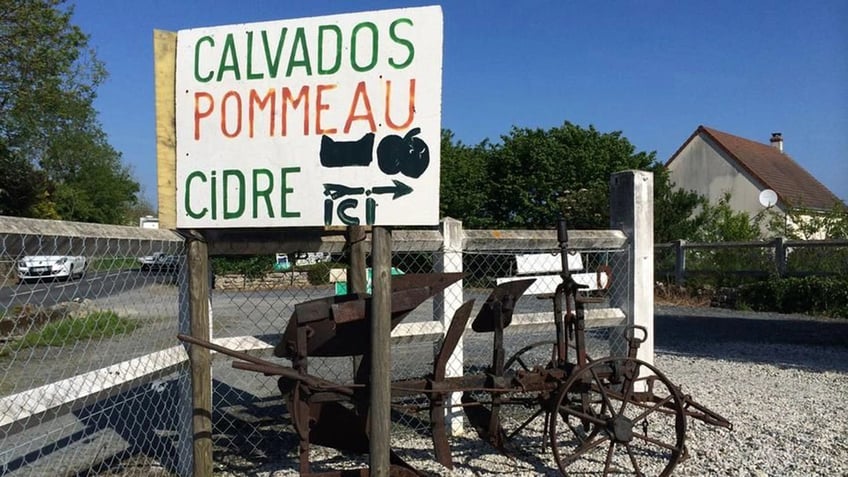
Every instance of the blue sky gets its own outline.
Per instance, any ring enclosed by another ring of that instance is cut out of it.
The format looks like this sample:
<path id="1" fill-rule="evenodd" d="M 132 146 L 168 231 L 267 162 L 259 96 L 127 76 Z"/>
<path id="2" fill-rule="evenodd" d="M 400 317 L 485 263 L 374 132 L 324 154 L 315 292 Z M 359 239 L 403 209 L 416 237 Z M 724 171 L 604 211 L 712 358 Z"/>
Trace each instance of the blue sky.
<path id="1" fill-rule="evenodd" d="M 620 131 L 641 151 L 656 151 L 658 160 L 665 162 L 700 124 L 767 144 L 771 132 L 783 132 L 785 151 L 844 200 L 848 200 L 848 1 L 829 1 L 643 1 L 621 2 L 559 1 L 455 1 L 443 3 L 444 37 L 442 127 L 451 129 L 462 143 L 475 144 L 487 138 L 495 142 L 513 126 L 551 128 L 568 121 L 607 132 Z M 156 204 L 156 175 L 153 58 L 153 29 L 170 30 L 434 4 L 414 1 L 270 1 L 77 0 L 73 21 L 91 36 L 91 44 L 111 75 L 99 90 L 96 107 L 111 144 L 123 154 L 151 203 Z"/>

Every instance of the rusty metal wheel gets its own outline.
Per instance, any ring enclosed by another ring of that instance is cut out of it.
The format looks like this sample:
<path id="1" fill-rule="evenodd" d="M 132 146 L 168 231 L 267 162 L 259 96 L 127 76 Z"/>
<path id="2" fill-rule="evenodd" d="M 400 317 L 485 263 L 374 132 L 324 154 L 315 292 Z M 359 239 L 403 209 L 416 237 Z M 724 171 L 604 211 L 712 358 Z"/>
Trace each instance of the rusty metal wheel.
<path id="1" fill-rule="evenodd" d="M 510 398 L 510 405 L 506 407 L 504 418 L 502 422 L 508 440 L 511 441 L 521 434 L 525 439 L 519 442 L 519 446 L 541 442 L 542 451 L 546 450 L 544 436 L 547 431 L 548 415 L 545 404 L 550 398 L 541 394 L 527 395 L 529 394 L 519 395 L 512 394 Z M 556 341 L 547 340 L 533 343 L 522 348 L 508 358 L 504 367 L 506 375 L 526 373 L 538 368 L 550 368 L 556 356 Z M 534 441 L 539 437 L 543 438 L 539 441 Z M 543 422 L 537 420 L 544 418 Z"/>
<path id="2" fill-rule="evenodd" d="M 683 454 L 686 423 L 683 399 L 675 386 L 651 364 L 632 358 L 608 358 L 593 362 L 575 371 L 560 389 L 556 402 L 556 412 L 549 426 L 551 445 L 556 462 L 563 474 L 599 475 L 669 476 Z"/>
<path id="3" fill-rule="evenodd" d="M 504 366 L 505 371 L 511 370 L 515 372 L 522 371 L 529 371 L 538 366 L 545 367 L 550 365 L 555 356 L 556 350 L 556 341 L 551 340 L 547 340 L 533 343 L 522 348 L 508 358 Z"/>

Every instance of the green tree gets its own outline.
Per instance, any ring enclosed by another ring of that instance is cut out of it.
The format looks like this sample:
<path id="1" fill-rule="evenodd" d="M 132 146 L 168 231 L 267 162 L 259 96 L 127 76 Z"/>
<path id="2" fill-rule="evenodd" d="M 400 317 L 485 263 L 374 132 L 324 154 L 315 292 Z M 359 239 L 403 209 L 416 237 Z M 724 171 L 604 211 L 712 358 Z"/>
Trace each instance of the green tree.
<path id="1" fill-rule="evenodd" d="M 489 188 L 486 167 L 488 143 L 484 142 L 474 147 L 467 146 L 458 141 L 454 143 L 454 134 L 449 130 L 443 130 L 441 136 L 441 172 L 440 213 L 442 217 L 451 217 L 463 220 L 465 228 L 485 228 L 491 225 L 491 217 L 485 207 Z"/>
<path id="2" fill-rule="evenodd" d="M 843 239 L 848 238 L 848 208 L 842 203 L 837 203 L 829 210 L 825 211 L 794 207 L 790 207 L 787 212 L 773 211 L 767 217 L 767 225 L 769 233 L 775 236 L 784 236 L 790 239 L 802 240 L 817 239 Z"/>
<path id="3" fill-rule="evenodd" d="M 121 163 L 121 156 L 107 142 L 104 134 L 98 128 L 74 129 L 68 128 L 61 133 L 57 134 L 42 161 L 42 166 L 56 186 L 55 201 L 57 210 L 62 218 L 78 221 L 117 224 L 124 224 L 129 210 L 137 203 L 138 183 L 134 180 L 128 168 Z"/>
<path id="4" fill-rule="evenodd" d="M 0 0 L 0 102 L 0 160 L 16 167 L 15 175 L 0 176 L 0 189 L 12 191 L 11 185 L 18 185 L 17 195 L 0 193 L 0 211 L 16 215 L 73 220 L 117 223 L 124 219 L 124 212 L 137 201 L 138 185 L 121 161 L 120 154 L 109 146 L 93 107 L 96 89 L 106 76 L 105 69 L 88 45 L 88 36 L 71 23 L 73 9 L 62 0 Z M 19 204 L 14 204 L 18 197 L 26 198 Z"/>
<path id="5" fill-rule="evenodd" d="M 0 143 L 0 215 L 19 216 L 42 216 L 35 210 L 49 195 L 49 183 L 45 174 L 19 155 L 8 150 L 3 143 Z"/>
<path id="6" fill-rule="evenodd" d="M 676 187 L 674 183 L 670 180 L 668 171 L 662 164 L 651 168 L 654 173 L 654 237 L 655 243 L 667 243 L 678 239 L 693 240 L 705 226 L 707 219 L 706 215 L 696 211 L 703 211 L 708 203 L 707 199 L 692 191 L 685 191 Z"/>
<path id="7" fill-rule="evenodd" d="M 761 236 L 760 217 L 751 217 L 748 213 L 735 211 L 729 204 L 731 194 L 725 194 L 717 204 L 704 204 L 695 219 L 700 225 L 699 229 L 691 236 L 691 240 L 707 242 L 748 241 L 759 240 Z"/>
<path id="8" fill-rule="evenodd" d="M 697 223 L 688 218 L 703 200 L 693 193 L 674 191 L 664 167 L 654 161 L 655 153 L 640 152 L 619 132 L 603 133 L 590 126 L 587 130 L 566 121 L 562 126 L 545 130 L 514 128 L 496 146 L 485 141 L 472 148 L 455 141 L 451 131 L 444 131 L 442 137 L 442 170 L 441 213 L 463 220 L 467 227 L 540 228 L 553 227 L 559 214 L 564 213 L 571 228 L 605 228 L 609 226 L 609 180 L 612 173 L 628 169 L 648 170 L 655 173 L 655 185 L 657 234 L 664 240 L 679 238 L 697 228 Z"/>
<path id="9" fill-rule="evenodd" d="M 608 202 L 587 207 L 607 187 L 611 173 L 627 169 L 647 169 L 654 161 L 654 153 L 636 152 L 634 146 L 619 132 L 603 133 L 590 126 L 586 129 L 566 121 L 562 126 L 548 130 L 513 128 L 508 136 L 502 136 L 502 144 L 493 148 L 488 162 L 490 182 L 492 186 L 489 196 L 491 213 L 495 222 L 504 227 L 537 228 L 550 227 L 562 211 L 564 201 L 573 207 L 568 215 L 570 223 L 583 227 L 608 227 Z M 579 196 L 568 197 L 571 193 Z"/>

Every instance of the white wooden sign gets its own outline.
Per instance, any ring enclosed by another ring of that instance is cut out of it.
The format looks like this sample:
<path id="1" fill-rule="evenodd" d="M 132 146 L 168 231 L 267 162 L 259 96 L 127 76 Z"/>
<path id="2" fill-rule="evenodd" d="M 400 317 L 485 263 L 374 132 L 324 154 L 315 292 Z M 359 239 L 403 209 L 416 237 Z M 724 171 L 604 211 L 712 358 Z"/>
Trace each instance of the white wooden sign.
<path id="1" fill-rule="evenodd" d="M 348 225 L 433 225 L 438 223 L 440 156 L 442 41 L 442 16 L 440 7 L 423 7 L 183 30 L 178 33 L 176 81 L 177 228 L 219 228 Z"/>

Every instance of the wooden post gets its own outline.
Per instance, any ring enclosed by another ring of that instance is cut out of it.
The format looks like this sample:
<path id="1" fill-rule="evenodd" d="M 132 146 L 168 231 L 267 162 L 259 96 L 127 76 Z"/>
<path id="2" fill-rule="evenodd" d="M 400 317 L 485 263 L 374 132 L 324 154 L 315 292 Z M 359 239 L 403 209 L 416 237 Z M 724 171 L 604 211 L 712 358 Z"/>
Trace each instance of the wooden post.
<path id="1" fill-rule="evenodd" d="M 372 288 L 373 294 L 371 314 L 371 374 L 370 397 L 370 477 L 389 477 L 391 389 L 391 360 L 390 345 L 391 323 L 391 232 L 383 227 L 374 227 L 372 231 Z"/>
<path id="2" fill-rule="evenodd" d="M 155 104 L 156 122 L 157 188 L 159 229 L 171 229 L 176 227 L 176 157 L 175 100 L 177 33 L 154 29 Z"/>
<path id="3" fill-rule="evenodd" d="M 675 241 L 675 250 L 676 254 L 675 267 L 675 281 L 678 286 L 682 286 L 685 282 L 685 270 L 686 266 L 685 245 L 685 240 L 680 240 Z"/>
<path id="4" fill-rule="evenodd" d="M 212 395 L 211 354 L 207 348 L 193 345 L 188 347 L 191 366 L 192 402 L 193 468 L 193 476 L 198 477 L 212 476 Z M 188 295 L 188 304 L 190 316 L 190 332 L 192 337 L 207 340 L 211 339 L 209 308 L 209 269 L 207 243 L 197 238 L 189 238 L 187 242 Z"/>
<path id="5" fill-rule="evenodd" d="M 365 228 L 362 226 L 351 226 L 347 227 L 346 240 L 349 250 L 349 263 L 347 271 L 347 286 L 348 293 L 367 293 L 366 280 L 366 248 L 365 244 L 366 236 Z"/>
<path id="6" fill-rule="evenodd" d="M 349 254 L 349 262 L 346 275 L 347 289 L 347 293 L 367 293 L 366 257 L 366 234 L 364 226 L 347 226 L 345 238 Z M 352 371 L 355 377 L 362 361 L 362 356 L 356 355 L 351 357 Z"/>
<path id="7" fill-rule="evenodd" d="M 774 252 L 775 259 L 775 263 L 778 276 L 782 278 L 786 275 L 786 258 L 786 254 L 785 237 L 778 237 L 774 239 L 775 254 Z"/>

